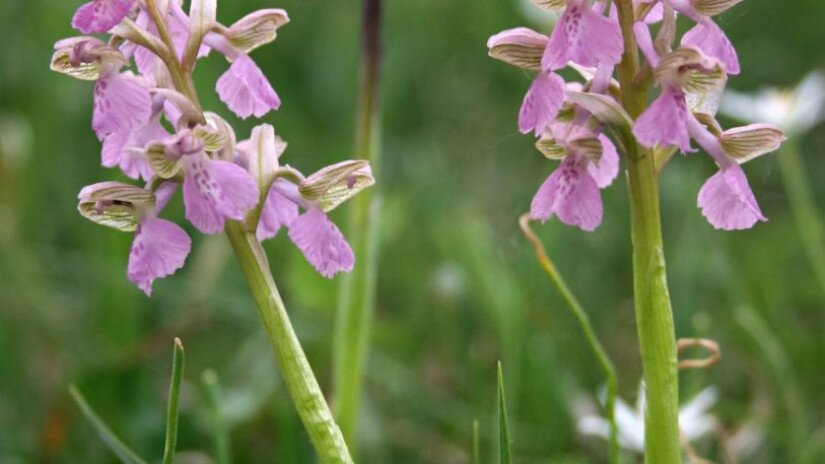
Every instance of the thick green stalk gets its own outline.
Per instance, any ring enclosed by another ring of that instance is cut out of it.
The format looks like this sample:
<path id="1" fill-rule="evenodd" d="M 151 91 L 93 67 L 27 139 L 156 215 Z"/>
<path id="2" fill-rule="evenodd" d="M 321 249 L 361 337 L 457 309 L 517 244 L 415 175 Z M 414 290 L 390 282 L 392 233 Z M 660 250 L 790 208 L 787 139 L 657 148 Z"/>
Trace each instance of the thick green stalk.
<path id="1" fill-rule="evenodd" d="M 609 444 L 610 464 L 616 464 L 620 463 L 620 450 L 618 440 L 618 430 L 615 418 L 615 403 L 617 395 L 617 378 L 614 366 L 606 351 L 598 338 L 587 314 L 546 252 L 544 247 L 529 225 L 530 218 L 528 213 L 521 217 L 519 222 L 523 232 L 534 248 L 539 263 L 556 287 L 577 320 L 605 376 L 607 387 L 606 410 L 607 418 L 610 425 Z"/>
<path id="2" fill-rule="evenodd" d="M 336 415 L 346 440 L 354 450 L 357 446 L 356 429 L 364 376 L 364 365 L 367 354 L 375 302 L 378 244 L 378 214 L 379 200 L 374 191 L 366 190 L 351 200 L 348 233 L 357 262 L 353 272 L 343 277 L 341 284 L 334 347 L 334 383 Z M 380 70 L 381 50 L 380 35 L 382 0 L 363 0 L 363 37 L 356 118 L 355 155 L 368 160 L 376 176 L 380 165 Z"/>
<path id="3" fill-rule="evenodd" d="M 644 375 L 646 395 L 645 460 L 647 464 L 679 464 L 681 460 L 678 419 L 678 384 L 677 351 L 672 311 L 666 277 L 659 199 L 659 184 L 654 157 L 651 151 L 639 145 L 633 137 L 627 137 L 625 142 L 631 216 L 631 230 L 633 250 L 634 290 L 637 325 Z M 634 19 L 632 0 L 616 0 L 619 18 L 624 37 L 625 53 L 618 70 L 623 106 L 635 120 L 647 106 L 647 89 L 634 86 L 634 79 L 638 69 L 638 53 L 632 29 Z"/>
<path id="4" fill-rule="evenodd" d="M 794 217 L 811 266 L 816 276 L 821 290 L 825 293 L 825 228 L 822 221 L 822 215 L 817 207 L 805 167 L 800 155 L 800 149 L 796 138 L 792 135 L 782 148 L 778 154 L 780 169 L 785 189 L 787 193 L 792 213 Z"/>
<path id="5" fill-rule="evenodd" d="M 287 312 L 270 271 L 269 264 L 264 251 L 253 232 L 246 231 L 242 224 L 233 221 L 227 223 L 225 230 L 251 290 L 266 333 L 273 347 L 289 392 L 299 415 L 308 432 L 321 464 L 352 464 L 353 462 L 341 432 L 335 421 L 290 321 Z"/>

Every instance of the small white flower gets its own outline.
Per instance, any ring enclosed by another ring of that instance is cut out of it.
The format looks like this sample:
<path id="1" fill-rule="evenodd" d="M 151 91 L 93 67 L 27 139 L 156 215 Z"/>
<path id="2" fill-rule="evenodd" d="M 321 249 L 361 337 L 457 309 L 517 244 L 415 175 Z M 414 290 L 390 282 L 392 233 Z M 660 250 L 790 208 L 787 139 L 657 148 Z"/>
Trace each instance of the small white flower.
<path id="1" fill-rule="evenodd" d="M 679 426 L 684 437 L 689 441 L 696 440 L 714 430 L 715 418 L 707 412 L 718 400 L 718 390 L 714 387 L 707 387 L 680 408 L 679 413 Z M 638 399 L 635 409 L 623 400 L 617 397 L 615 414 L 618 431 L 618 437 L 620 445 L 627 450 L 644 453 L 644 445 L 645 425 L 644 420 L 645 398 L 643 385 L 640 385 Z M 605 418 L 592 415 L 582 415 L 577 422 L 579 433 L 609 439 L 610 424 Z"/>
<path id="2" fill-rule="evenodd" d="M 722 113 L 745 122 L 765 122 L 775 125 L 788 134 L 803 134 L 825 119 L 825 77 L 821 72 L 813 72 L 806 77 L 795 89 L 765 88 L 754 94 L 746 94 L 733 91 L 727 91 L 722 99 L 721 109 Z"/>

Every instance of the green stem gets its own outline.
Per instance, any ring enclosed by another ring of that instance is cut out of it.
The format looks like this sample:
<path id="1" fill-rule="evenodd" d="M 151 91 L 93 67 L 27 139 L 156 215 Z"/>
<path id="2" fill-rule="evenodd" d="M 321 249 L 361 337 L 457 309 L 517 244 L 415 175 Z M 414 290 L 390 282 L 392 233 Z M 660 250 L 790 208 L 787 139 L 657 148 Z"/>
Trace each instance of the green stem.
<path id="1" fill-rule="evenodd" d="M 322 464 L 352 464 L 353 462 L 341 432 L 334 420 L 326 401 L 291 323 L 271 273 L 266 255 L 254 233 L 245 230 L 241 223 L 232 221 L 227 223 L 225 230 L 250 288 L 266 333 L 274 349 L 288 390 Z"/>
<path id="2" fill-rule="evenodd" d="M 173 464 L 177 441 L 179 406 L 180 393 L 182 382 L 184 366 L 184 350 L 180 339 L 175 337 L 172 370 L 167 411 L 166 432 L 166 436 L 163 460 L 163 464 Z"/>
<path id="3" fill-rule="evenodd" d="M 792 213 L 794 217 L 809 260 L 822 291 L 825 292 L 825 228 L 822 221 L 822 213 L 818 210 L 804 164 L 801 158 L 798 144 L 795 137 L 790 137 L 777 156 L 785 189 L 787 193 Z"/>
<path id="4" fill-rule="evenodd" d="M 202 382 L 205 392 L 212 428 L 213 439 L 215 450 L 215 457 L 217 464 L 231 464 L 232 460 L 231 455 L 231 448 L 228 430 L 224 418 L 221 402 L 221 389 L 216 372 L 212 370 L 207 370 L 202 375 Z"/>
<path id="5" fill-rule="evenodd" d="M 145 460 L 140 457 L 120 440 L 94 411 L 80 392 L 74 385 L 70 385 L 69 392 L 72 398 L 80 409 L 83 415 L 95 430 L 98 435 L 105 445 L 117 456 L 119 461 L 124 464 L 148 464 Z"/>
<path id="6" fill-rule="evenodd" d="M 367 354 L 375 303 L 378 244 L 378 217 L 379 200 L 374 192 L 369 190 L 363 192 L 353 199 L 349 211 L 349 223 L 348 232 L 355 255 L 360 261 L 351 273 L 343 277 L 340 288 L 339 303 L 334 339 L 334 385 L 336 409 L 336 416 L 347 442 L 354 450 L 357 445 L 356 429 L 364 378 L 364 365 Z M 381 46 L 380 35 L 382 0 L 363 0 L 363 38 L 359 82 L 359 89 L 356 113 L 355 155 L 368 160 L 376 177 L 380 166 L 380 74 Z"/>
<path id="7" fill-rule="evenodd" d="M 528 213 L 521 217 L 519 222 L 523 232 L 534 248 L 538 260 L 541 266 L 553 282 L 577 320 L 605 376 L 607 387 L 606 410 L 608 421 L 610 425 L 609 448 L 610 463 L 615 464 L 620 463 L 620 450 L 618 440 L 618 429 L 615 418 L 615 403 L 617 395 L 617 378 L 615 368 L 606 351 L 598 338 L 587 314 L 546 252 L 541 242 L 529 226 L 530 217 Z"/>
<path id="8" fill-rule="evenodd" d="M 667 284 L 661 225 L 658 176 L 652 151 L 641 146 L 631 137 L 625 141 L 631 215 L 631 230 L 633 249 L 634 290 L 637 325 L 644 375 L 647 402 L 645 425 L 645 456 L 647 464 L 679 464 L 681 460 L 678 419 L 678 385 L 677 352 L 672 310 Z M 638 53 L 632 29 L 634 19 L 632 0 L 617 0 L 616 4 L 624 37 L 625 53 L 618 70 L 623 106 L 635 120 L 647 107 L 647 89 L 636 86 L 634 80 L 638 70 Z"/>

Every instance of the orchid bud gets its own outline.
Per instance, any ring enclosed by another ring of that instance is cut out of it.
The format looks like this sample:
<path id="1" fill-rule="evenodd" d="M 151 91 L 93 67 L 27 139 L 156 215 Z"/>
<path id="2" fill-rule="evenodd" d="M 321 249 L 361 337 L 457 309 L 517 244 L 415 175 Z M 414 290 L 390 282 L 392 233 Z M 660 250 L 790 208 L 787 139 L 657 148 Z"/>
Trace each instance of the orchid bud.
<path id="1" fill-rule="evenodd" d="M 682 47 L 663 57 L 654 71 L 654 76 L 659 82 L 677 80 L 686 92 L 700 93 L 710 91 L 718 88 L 724 84 L 726 77 L 724 70 L 717 60 L 707 57 L 699 48 L 689 47 Z"/>
<path id="2" fill-rule="evenodd" d="M 104 182 L 84 187 L 78 195 L 79 202 L 78 209 L 82 215 L 93 222 L 122 231 L 130 232 L 135 230 L 138 223 L 147 211 L 154 209 L 157 201 L 153 192 L 142 188 L 116 182 Z"/>
<path id="3" fill-rule="evenodd" d="M 153 142 L 148 145 L 146 152 L 150 164 L 155 171 L 161 178 L 168 179 L 177 175 L 181 167 L 181 157 L 195 154 L 203 151 L 204 145 L 198 137 L 191 130 L 182 130 L 181 132 L 164 140 Z"/>
<path id="4" fill-rule="evenodd" d="M 256 11 L 248 15 L 236 22 L 224 32 L 226 39 L 235 47 L 248 53 L 257 48 L 273 41 L 277 36 L 277 30 L 289 22 L 289 18 L 285 10 L 279 9 L 265 9 Z"/>
<path id="5" fill-rule="evenodd" d="M 765 154 L 778 150 L 781 145 L 786 139 L 785 134 L 777 128 L 768 124 L 754 124 L 743 127 L 735 128 L 722 132 L 719 136 L 720 142 L 726 154 L 733 158 L 740 164 L 744 163 Z"/>
<path id="6" fill-rule="evenodd" d="M 303 198 L 311 202 L 317 203 L 324 212 L 330 211 L 362 190 L 375 183 L 369 163 L 363 160 L 349 160 L 326 167 L 306 178 L 299 186 L 299 190 Z"/>
<path id="7" fill-rule="evenodd" d="M 489 56 L 520 68 L 532 70 L 541 70 L 541 62 L 542 56 L 547 46 L 548 37 L 525 27 L 504 31 L 491 37 L 488 41 Z"/>
<path id="8" fill-rule="evenodd" d="M 562 160 L 566 155 L 566 149 L 556 141 L 554 135 L 547 130 L 537 141 L 535 145 L 538 150 L 547 158 L 551 160 Z"/>
<path id="9" fill-rule="evenodd" d="M 744 0 L 691 0 L 692 5 L 699 14 L 710 17 L 718 15 L 724 12 L 743 1 Z"/>
<path id="10" fill-rule="evenodd" d="M 228 122 L 215 113 L 209 112 L 205 112 L 204 116 L 206 124 L 197 125 L 193 130 L 194 134 L 198 137 L 203 144 L 203 148 L 207 151 L 212 152 L 216 152 L 228 147 L 231 148 L 235 142 L 235 136 L 234 131 Z"/>
<path id="11" fill-rule="evenodd" d="M 56 43 L 50 67 L 54 71 L 79 79 L 93 81 L 98 79 L 104 63 L 109 62 L 117 62 L 123 65 L 127 62 L 120 52 L 107 46 L 97 38 L 81 36 L 61 40 Z"/>

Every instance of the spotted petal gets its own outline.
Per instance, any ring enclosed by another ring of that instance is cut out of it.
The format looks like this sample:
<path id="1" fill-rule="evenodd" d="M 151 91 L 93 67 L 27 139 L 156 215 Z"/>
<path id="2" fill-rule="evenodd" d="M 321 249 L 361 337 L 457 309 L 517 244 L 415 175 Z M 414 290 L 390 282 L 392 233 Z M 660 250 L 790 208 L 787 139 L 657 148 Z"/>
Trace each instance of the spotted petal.
<path id="1" fill-rule="evenodd" d="M 532 201 L 530 214 L 532 218 L 545 222 L 555 214 L 564 224 L 577 226 L 586 231 L 593 231 L 601 224 L 603 213 L 603 206 L 598 185 L 581 163 L 571 157 L 567 157 L 542 185 Z"/>
<path id="2" fill-rule="evenodd" d="M 542 59 L 542 67 L 546 70 L 553 70 L 565 67 L 567 62 L 571 61 L 583 66 L 596 67 L 600 65 L 613 65 L 619 62 L 624 49 L 621 29 L 617 21 L 602 15 L 593 10 L 590 6 L 588 0 L 576 0 L 568 3 L 567 8 L 553 31 Z"/>
<path id="3" fill-rule="evenodd" d="M 183 189 L 186 218 L 200 231 L 207 234 L 215 234 L 222 230 L 226 219 L 242 220 L 248 211 L 257 205 L 259 192 L 257 185 L 250 175 L 241 167 L 226 161 L 214 161 L 207 158 L 205 154 L 202 153 L 184 157 L 185 176 Z"/>
<path id="4" fill-rule="evenodd" d="M 92 126 L 100 139 L 112 133 L 129 131 L 140 127 L 148 122 L 152 109 L 152 101 L 149 91 L 133 75 L 111 72 L 102 76 L 96 83 L 94 91 L 95 96 Z"/>
<path id="5" fill-rule="evenodd" d="M 94 0 L 79 7 L 72 20 L 72 26 L 78 30 L 85 34 L 98 33 L 103 33 L 108 31 L 114 27 L 124 19 L 133 5 L 135 0 Z"/>
<path id="6" fill-rule="evenodd" d="M 671 145 L 679 147 L 682 152 L 688 152 L 693 151 L 690 145 L 690 137 L 687 126 L 687 105 L 684 94 L 674 90 L 666 88 L 661 94 L 638 119 L 633 128 L 633 132 L 641 144 L 650 148 L 657 146 L 666 146 Z"/>

